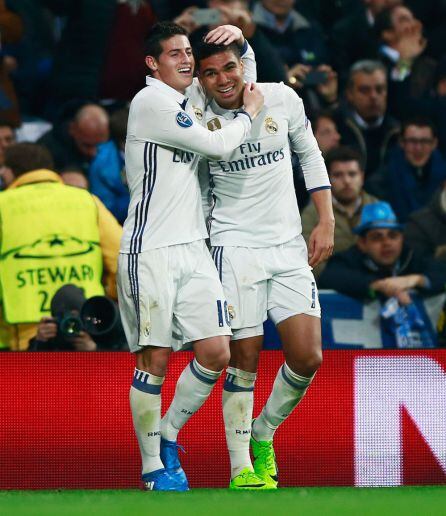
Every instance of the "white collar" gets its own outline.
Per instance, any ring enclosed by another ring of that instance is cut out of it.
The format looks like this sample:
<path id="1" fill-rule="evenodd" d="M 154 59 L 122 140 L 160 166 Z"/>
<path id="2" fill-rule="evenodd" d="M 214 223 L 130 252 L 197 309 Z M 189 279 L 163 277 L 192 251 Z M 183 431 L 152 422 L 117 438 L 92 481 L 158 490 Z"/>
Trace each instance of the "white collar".
<path id="1" fill-rule="evenodd" d="M 358 126 L 363 129 L 371 129 L 379 127 L 382 125 L 384 118 L 383 116 L 379 117 L 374 123 L 369 123 L 364 120 L 356 111 L 353 111 L 352 114 L 353 117 Z"/>
<path id="2" fill-rule="evenodd" d="M 159 90 L 171 96 L 181 105 L 187 98 L 182 94 L 164 82 L 150 76 L 146 76 L 146 85 L 149 86 L 154 87 Z"/>
<path id="3" fill-rule="evenodd" d="M 380 52 L 389 58 L 393 63 L 397 63 L 399 61 L 400 57 L 400 53 L 395 49 L 387 45 L 382 45 L 380 48 Z"/>

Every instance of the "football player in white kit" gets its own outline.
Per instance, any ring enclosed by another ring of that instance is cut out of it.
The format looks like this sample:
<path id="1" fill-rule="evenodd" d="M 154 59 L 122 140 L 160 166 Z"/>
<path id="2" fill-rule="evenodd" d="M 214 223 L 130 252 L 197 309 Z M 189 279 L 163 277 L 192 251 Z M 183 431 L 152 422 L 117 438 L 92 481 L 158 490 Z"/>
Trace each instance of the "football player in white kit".
<path id="1" fill-rule="evenodd" d="M 130 107 L 125 155 L 127 178 L 131 197 L 128 216 L 125 222 L 118 267 L 119 306 L 129 347 L 137 359 L 130 394 L 131 411 L 142 458 L 142 479 L 146 490 L 188 490 L 188 482 L 179 462 L 176 439 L 180 429 L 205 401 L 229 359 L 229 323 L 226 304 L 219 277 L 205 243 L 207 233 L 202 210 L 197 168 L 200 155 L 215 160 L 240 145 L 250 130 L 251 122 L 263 105 L 263 97 L 252 83 L 248 84 L 243 95 L 245 107 L 225 130 L 215 133 L 203 127 L 198 120 L 203 114 L 205 95 L 197 81 L 193 82 L 194 60 L 185 30 L 172 23 L 160 23 L 154 27 L 146 43 L 146 63 L 150 71 L 146 87 L 135 96 Z M 184 343 L 192 343 L 195 358 L 180 375 L 172 403 L 161 422 L 161 390 L 171 349 L 179 349 Z M 244 41 L 240 30 L 230 26 L 223 26 L 214 30 L 209 37 L 218 42 Z M 179 338 L 173 345 L 173 334 Z"/>
<path id="2" fill-rule="evenodd" d="M 278 474 L 273 445 L 274 432 L 301 400 L 321 363 L 320 307 L 312 267 L 332 254 L 334 227 L 330 185 L 324 162 L 305 113 L 302 101 L 294 91 L 283 84 L 257 84 L 264 95 L 265 104 L 252 126 L 246 141 L 220 159 L 209 160 L 204 174 L 200 173 L 205 205 L 210 200 L 209 230 L 213 257 L 219 272 L 228 304 L 232 327 L 231 356 L 223 392 L 223 407 L 226 435 L 231 464 L 231 488 L 236 488 L 239 475 L 253 470 L 249 452 L 250 441 L 254 458 L 254 471 L 272 488 L 277 488 Z M 199 78 L 209 97 L 213 97 L 204 114 L 207 125 L 217 133 L 227 128 L 234 116 L 234 112 L 243 105 L 243 67 L 237 47 L 202 44 L 195 50 Z M 268 317 L 275 323 L 282 341 L 285 361 L 277 374 L 272 391 L 260 415 L 251 423 L 253 404 L 253 392 L 259 354 L 263 340 L 263 323 Z M 318 210 L 319 222 L 311 234 L 308 251 L 301 233 L 301 222 L 295 194 L 290 154 L 292 150 L 297 154 L 303 171 L 307 188 Z"/>

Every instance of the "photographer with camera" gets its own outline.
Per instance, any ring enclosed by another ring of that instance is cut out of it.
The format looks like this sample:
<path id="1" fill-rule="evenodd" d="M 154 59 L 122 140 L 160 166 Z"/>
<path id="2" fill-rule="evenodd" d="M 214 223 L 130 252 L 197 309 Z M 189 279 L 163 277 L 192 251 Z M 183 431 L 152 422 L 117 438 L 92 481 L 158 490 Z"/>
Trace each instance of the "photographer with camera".
<path id="1" fill-rule="evenodd" d="M 1 298 L 0 329 L 9 331 L 2 343 L 11 350 L 26 350 L 31 337 L 36 335 L 37 324 L 51 313 L 51 300 L 60 287 L 70 283 L 82 288 L 86 297 L 109 295 L 116 299 L 115 280 L 119 245 L 122 229 L 114 217 L 97 198 L 85 190 L 65 185 L 59 175 L 53 171 L 53 160 L 47 149 L 37 144 L 19 143 L 6 148 L 4 165 L 0 170 L 6 189 L 0 196 L 0 276 Z"/>
<path id="2" fill-rule="evenodd" d="M 86 299 L 82 289 L 71 284 L 67 284 L 60 288 L 55 294 L 51 302 L 51 317 L 43 316 L 37 327 L 37 334 L 30 340 L 29 351 L 82 351 L 117 350 L 127 348 L 116 304 L 110 298 L 103 296 L 96 296 Z"/>

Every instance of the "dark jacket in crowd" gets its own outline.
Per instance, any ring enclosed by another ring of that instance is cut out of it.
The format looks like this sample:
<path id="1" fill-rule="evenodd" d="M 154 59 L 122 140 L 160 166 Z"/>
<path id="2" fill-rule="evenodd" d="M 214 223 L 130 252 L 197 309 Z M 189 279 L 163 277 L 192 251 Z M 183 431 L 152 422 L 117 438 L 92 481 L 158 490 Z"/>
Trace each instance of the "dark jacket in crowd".
<path id="1" fill-rule="evenodd" d="M 373 26 L 368 21 L 365 7 L 362 5 L 348 16 L 338 21 L 334 26 L 332 31 L 331 44 L 333 49 L 332 54 L 333 63 L 336 69 L 341 74 L 341 83 L 346 78 L 348 71 L 352 64 L 359 60 L 368 59 L 373 59 L 376 55 L 379 45 L 378 40 Z"/>
<path id="2" fill-rule="evenodd" d="M 291 11 L 291 16 L 292 20 L 290 26 L 283 32 L 279 32 L 270 27 L 264 15 L 264 10 L 258 2 L 253 9 L 253 19 L 261 28 L 273 47 L 275 47 L 284 62 L 290 67 L 298 63 L 314 66 L 329 62 L 328 52 L 325 43 L 324 35 L 317 24 L 312 23 L 296 11 Z"/>
<path id="3" fill-rule="evenodd" d="M 446 191 L 440 189 L 429 204 L 411 215 L 405 227 L 405 237 L 406 241 L 410 247 L 426 256 L 433 256 L 446 261 Z"/>
<path id="4" fill-rule="evenodd" d="M 410 214 L 426 205 L 446 178 L 446 161 L 438 150 L 434 150 L 430 159 L 424 167 L 416 168 L 407 161 L 401 147 L 396 146 L 389 155 L 389 159 L 386 165 L 366 183 L 367 190 L 374 195 L 389 202 L 392 206 L 400 222 L 406 222 Z"/>
<path id="5" fill-rule="evenodd" d="M 404 245 L 400 259 L 392 269 L 381 267 L 375 264 L 368 255 L 361 252 L 356 245 L 346 251 L 333 255 L 329 260 L 326 267 L 320 276 L 318 284 L 319 288 L 333 289 L 345 295 L 361 300 L 375 299 L 375 293 L 371 291 L 370 284 L 377 280 L 393 276 L 403 276 L 411 274 L 421 274 L 427 277 L 430 283 L 429 288 L 421 289 L 420 293 L 426 297 L 444 292 L 446 281 L 446 265 L 443 263 L 415 252 L 408 247 Z"/>
<path id="6" fill-rule="evenodd" d="M 364 129 L 359 126 L 355 120 L 351 112 L 347 109 L 343 107 L 335 113 L 335 117 L 338 130 L 341 135 L 342 143 L 357 149 L 364 157 L 365 169 L 365 174 L 366 178 L 378 170 L 383 165 L 389 149 L 397 140 L 399 132 L 399 122 L 390 116 L 385 116 L 381 125 L 375 128 L 369 129 Z"/>

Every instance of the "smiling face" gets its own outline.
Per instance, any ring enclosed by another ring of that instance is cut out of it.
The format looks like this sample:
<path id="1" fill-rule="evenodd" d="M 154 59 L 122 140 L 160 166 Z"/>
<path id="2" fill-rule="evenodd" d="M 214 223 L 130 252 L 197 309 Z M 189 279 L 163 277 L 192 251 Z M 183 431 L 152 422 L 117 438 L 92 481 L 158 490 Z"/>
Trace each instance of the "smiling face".
<path id="1" fill-rule="evenodd" d="M 437 146 L 437 139 L 434 135 L 432 129 L 428 126 L 408 125 L 405 129 L 400 142 L 407 160 L 413 167 L 423 167 L 429 160 L 433 152 Z"/>
<path id="2" fill-rule="evenodd" d="M 240 108 L 243 104 L 243 91 L 244 87 L 243 74 L 243 64 L 233 52 L 229 50 L 223 51 L 201 60 L 199 64 L 199 79 L 208 96 L 214 98 L 218 105 L 226 109 L 235 109 Z"/>
<path id="3" fill-rule="evenodd" d="M 146 56 L 146 63 L 152 72 L 153 77 L 163 82 L 184 95 L 185 89 L 191 85 L 193 79 L 194 65 L 194 60 L 189 40 L 185 35 L 176 35 L 160 42 L 162 50 L 158 58 L 151 56 Z"/>

